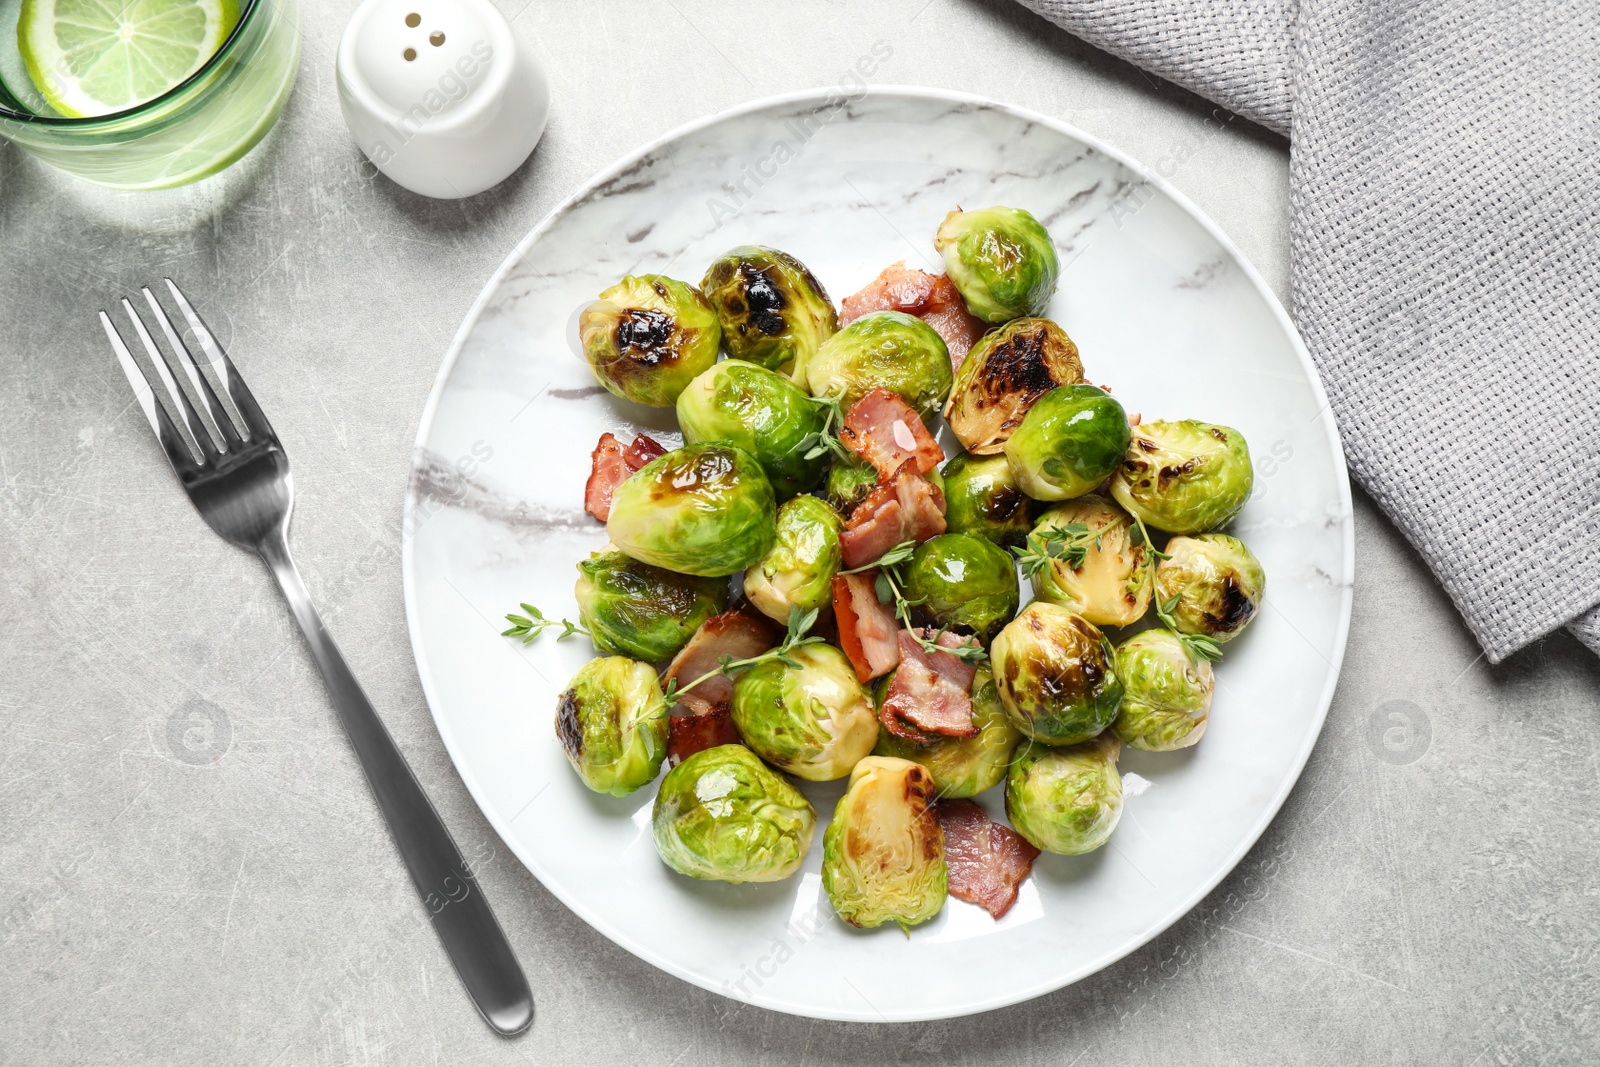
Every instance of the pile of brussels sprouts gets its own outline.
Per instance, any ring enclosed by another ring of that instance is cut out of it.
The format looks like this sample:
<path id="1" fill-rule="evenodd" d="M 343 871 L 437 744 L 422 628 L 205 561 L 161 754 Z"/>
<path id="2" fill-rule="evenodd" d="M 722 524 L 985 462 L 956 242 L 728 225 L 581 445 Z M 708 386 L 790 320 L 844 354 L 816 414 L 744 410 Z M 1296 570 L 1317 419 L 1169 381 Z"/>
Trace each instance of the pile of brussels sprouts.
<path id="1" fill-rule="evenodd" d="M 999 207 L 950 213 L 934 242 L 970 313 L 993 326 L 954 369 L 942 336 L 919 318 L 894 310 L 873 311 L 840 328 L 834 306 L 815 276 L 794 257 L 768 247 L 738 246 L 711 265 L 699 286 L 655 274 L 624 278 L 581 314 L 582 349 L 599 383 L 622 399 L 675 410 L 684 442 L 616 485 L 607 527 L 610 545 L 578 565 L 579 622 L 549 620 L 528 604 L 506 633 L 529 641 L 552 626 L 588 637 L 601 655 L 581 669 L 557 702 L 556 733 L 580 778 L 591 790 L 624 796 L 655 779 L 668 752 L 670 716 L 695 710 L 690 693 L 732 688 L 724 710 L 743 741 L 692 752 L 666 772 L 653 807 L 653 838 L 663 861 L 687 876 L 737 883 L 784 879 L 798 870 L 814 836 L 815 810 L 791 780 L 850 780 L 824 836 L 823 887 L 839 915 L 855 925 L 918 924 L 940 911 L 948 877 L 935 801 L 973 796 L 1002 784 L 1010 825 L 1038 849 L 1071 856 L 1100 848 L 1117 825 L 1123 800 L 1116 762 L 1122 745 L 1159 753 L 1196 744 L 1206 729 L 1214 688 L 1212 661 L 1251 621 L 1263 596 L 1264 572 L 1240 539 L 1217 531 L 1236 516 L 1253 488 L 1249 449 L 1237 429 L 1190 420 L 1141 422 L 1105 390 L 1085 382 L 1077 348 L 1061 327 L 1043 316 L 1056 285 L 1059 261 L 1046 229 L 1024 210 Z M 838 441 L 845 413 L 875 388 L 894 392 L 935 432 L 941 413 L 964 450 L 926 475 L 944 504 L 944 533 L 898 545 L 866 568 L 888 617 L 929 651 L 946 632 L 973 638 L 956 653 L 972 665 L 970 736 L 904 736 L 879 721 L 887 674 L 872 683 L 842 650 L 829 622 L 842 565 L 841 540 L 886 476 Z M 682 677 L 667 665 L 739 599 L 782 627 L 770 650 L 721 660 L 697 678 Z M 1034 596 L 1022 609 L 1020 570 Z"/>

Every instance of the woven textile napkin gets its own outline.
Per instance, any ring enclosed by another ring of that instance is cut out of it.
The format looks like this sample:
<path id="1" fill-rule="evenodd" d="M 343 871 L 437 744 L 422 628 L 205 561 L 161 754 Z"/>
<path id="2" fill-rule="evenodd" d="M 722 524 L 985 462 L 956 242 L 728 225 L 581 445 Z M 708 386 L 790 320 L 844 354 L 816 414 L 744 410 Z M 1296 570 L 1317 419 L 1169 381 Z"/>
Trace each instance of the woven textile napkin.
<path id="1" fill-rule="evenodd" d="M 1493 663 L 1562 624 L 1600 654 L 1600 362 L 1594 350 L 1600 322 L 1600 8 L 1594 0 L 1073 0 L 1022 0 L 1050 20 L 1097 46 L 1291 138 L 1292 314 L 1323 376 L 1353 474 L 1428 561 Z"/>

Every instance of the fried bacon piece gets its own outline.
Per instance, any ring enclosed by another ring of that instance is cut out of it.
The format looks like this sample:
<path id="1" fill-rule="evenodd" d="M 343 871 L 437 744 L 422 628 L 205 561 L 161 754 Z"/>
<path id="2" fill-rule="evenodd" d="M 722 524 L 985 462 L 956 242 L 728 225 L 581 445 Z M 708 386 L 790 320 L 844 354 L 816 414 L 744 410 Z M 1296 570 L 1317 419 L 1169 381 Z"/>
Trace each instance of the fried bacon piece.
<path id="1" fill-rule="evenodd" d="M 1040 851 L 1014 831 L 991 820 L 982 807 L 968 799 L 938 801 L 936 810 L 944 835 L 948 872 L 948 892 L 953 897 L 983 907 L 997 920 L 1003 917 L 1016 902 L 1020 884 L 1027 878 Z"/>
<path id="2" fill-rule="evenodd" d="M 629 446 L 624 447 L 614 434 L 607 432 L 600 437 L 592 454 L 592 472 L 585 485 L 585 510 L 603 523 L 608 520 L 613 495 L 617 486 L 650 461 L 666 453 L 666 448 L 645 434 L 638 435 Z"/>
<path id="3" fill-rule="evenodd" d="M 922 319 L 945 340 L 953 364 L 958 366 L 977 339 L 988 329 L 988 325 L 970 314 L 954 284 L 946 275 L 934 275 L 906 266 L 903 261 L 887 268 L 862 290 L 843 300 L 840 326 L 845 325 L 869 312 L 887 310 L 906 312 Z"/>
<path id="4" fill-rule="evenodd" d="M 884 479 L 852 513 L 840 538 L 843 560 L 846 570 L 867 565 L 882 557 L 888 550 L 905 541 L 921 542 L 946 531 L 944 495 L 938 488 L 916 472 L 914 461 L 908 461 L 892 477 Z"/>
<path id="5" fill-rule="evenodd" d="M 672 661 L 663 675 L 663 684 L 671 679 L 684 686 L 717 669 L 724 657 L 737 660 L 754 657 L 776 646 L 782 635 L 770 620 L 734 609 L 706 620 Z M 733 680 L 724 676 L 708 678 L 681 699 L 687 701 L 697 698 L 700 702 L 711 705 L 732 703 Z"/>
<path id="6" fill-rule="evenodd" d="M 972 665 L 950 653 L 928 653 L 913 635 L 902 629 L 897 634 L 900 662 L 890 682 L 880 710 L 880 721 L 891 734 L 906 739 L 924 741 L 940 736 L 971 737 L 980 733 L 973 719 L 973 709 L 969 692 L 975 670 Z M 940 647 L 955 648 L 976 643 L 972 638 L 944 632 L 937 637 Z M 923 638 L 933 637 L 933 631 L 922 630 Z"/>
<path id="7" fill-rule="evenodd" d="M 896 622 L 890 610 L 878 600 L 875 589 L 877 571 L 835 575 L 832 590 L 834 614 L 837 624 L 840 647 L 852 664 L 861 682 L 865 683 L 894 669 L 900 661 Z"/>
<path id="8" fill-rule="evenodd" d="M 668 766 L 674 766 L 696 752 L 723 745 L 744 743 L 731 718 L 731 706 L 725 702 L 712 703 L 700 696 L 700 691 L 713 683 L 707 682 L 678 701 L 668 721 L 668 741 L 667 758 Z"/>
<path id="9" fill-rule="evenodd" d="M 870 391 L 852 406 L 846 414 L 838 437 L 845 446 L 875 467 L 882 478 L 892 475 L 908 462 L 912 462 L 917 473 L 925 475 L 937 468 L 944 458 L 944 453 L 917 413 L 897 394 L 880 387 Z"/>

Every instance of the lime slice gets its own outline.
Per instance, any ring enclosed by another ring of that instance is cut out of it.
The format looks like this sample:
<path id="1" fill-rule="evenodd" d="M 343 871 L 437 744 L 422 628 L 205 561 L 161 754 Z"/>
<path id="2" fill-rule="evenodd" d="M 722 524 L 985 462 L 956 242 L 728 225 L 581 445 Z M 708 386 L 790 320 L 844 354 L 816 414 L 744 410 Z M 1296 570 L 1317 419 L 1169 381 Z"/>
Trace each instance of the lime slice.
<path id="1" fill-rule="evenodd" d="M 130 108 L 161 95 L 200 68 L 224 42 L 238 19 L 237 0 L 22 0 L 17 30 L 19 51 L 28 75 L 51 106 L 68 118 L 103 115 Z"/>

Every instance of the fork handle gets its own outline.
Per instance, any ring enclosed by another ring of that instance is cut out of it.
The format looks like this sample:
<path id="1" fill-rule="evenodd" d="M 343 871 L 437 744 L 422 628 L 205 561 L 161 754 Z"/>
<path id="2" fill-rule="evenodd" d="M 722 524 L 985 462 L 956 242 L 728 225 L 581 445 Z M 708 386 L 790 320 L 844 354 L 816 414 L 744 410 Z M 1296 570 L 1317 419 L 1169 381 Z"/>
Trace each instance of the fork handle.
<path id="1" fill-rule="evenodd" d="M 446 952 L 476 1007 L 495 1030 L 507 1035 L 520 1032 L 532 1022 L 533 1004 L 530 986 L 472 870 L 327 631 L 290 556 L 286 535 L 268 538 L 257 548 L 273 573 L 321 671 L 344 728 L 359 759 L 376 799 Z"/>

